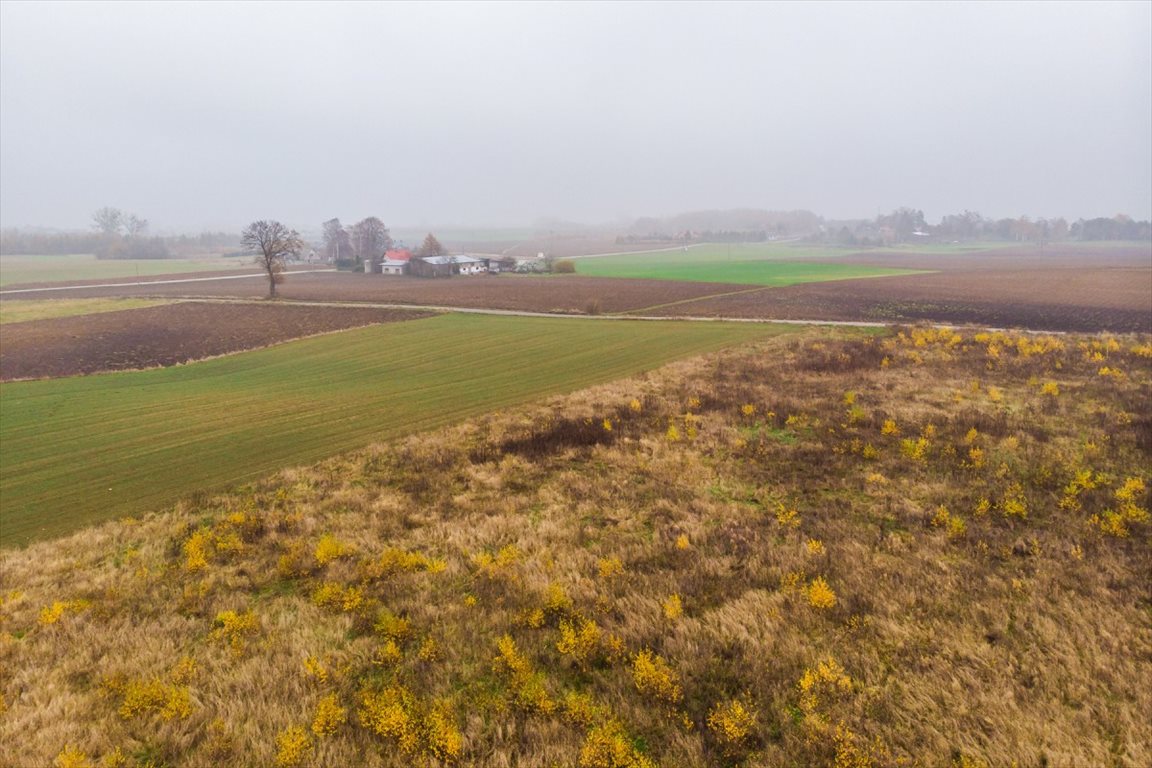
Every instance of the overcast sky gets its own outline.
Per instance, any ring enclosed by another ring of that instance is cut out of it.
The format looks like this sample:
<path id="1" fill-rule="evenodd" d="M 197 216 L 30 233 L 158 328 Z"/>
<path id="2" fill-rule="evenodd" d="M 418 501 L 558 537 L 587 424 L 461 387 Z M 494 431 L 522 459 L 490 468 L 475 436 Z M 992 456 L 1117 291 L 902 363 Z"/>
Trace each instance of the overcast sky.
<path id="1" fill-rule="evenodd" d="M 707 208 L 810 209 L 827 217 L 870 217 L 903 205 L 922 208 L 929 220 L 967 208 L 991 216 L 1152 216 L 1152 3 L 648 3 L 636 4 L 104 3 L 0 2 L 0 224 L 87 227 L 92 210 L 108 204 L 138 213 L 163 230 L 238 229 L 251 220 L 272 217 L 306 230 L 335 215 L 347 223 L 375 214 L 391 225 L 520 225 L 545 216 L 589 222 Z"/>

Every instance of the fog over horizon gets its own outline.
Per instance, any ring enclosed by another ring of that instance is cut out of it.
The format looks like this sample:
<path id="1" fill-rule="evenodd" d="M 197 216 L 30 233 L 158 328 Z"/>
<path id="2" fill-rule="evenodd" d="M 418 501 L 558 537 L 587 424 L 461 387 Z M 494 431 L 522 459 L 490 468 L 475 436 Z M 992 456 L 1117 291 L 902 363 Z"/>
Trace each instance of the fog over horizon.
<path id="1" fill-rule="evenodd" d="M 5 0 L 0 6 L 0 226 L 86 229 L 96 208 L 113 205 L 149 219 L 154 231 L 238 230 L 254 219 L 273 218 L 305 231 L 336 215 L 347 223 L 375 214 L 391 226 L 525 226 L 547 217 L 593 223 L 706 208 L 807 209 L 830 219 L 869 218 L 902 206 L 922 209 L 929 221 L 967 209 L 992 217 L 1152 217 L 1152 3 L 579 3 L 517 4 L 219 3 L 34 3 Z"/>

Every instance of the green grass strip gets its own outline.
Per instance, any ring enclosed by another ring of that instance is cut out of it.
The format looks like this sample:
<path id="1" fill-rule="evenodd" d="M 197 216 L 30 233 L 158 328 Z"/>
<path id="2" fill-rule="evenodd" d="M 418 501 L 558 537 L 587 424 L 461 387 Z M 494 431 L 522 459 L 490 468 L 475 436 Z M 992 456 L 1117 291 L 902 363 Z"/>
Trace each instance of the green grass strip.
<path id="1" fill-rule="evenodd" d="M 39 320 L 78 316 L 149 307 L 172 303 L 168 300 L 121 298 L 63 299 L 0 301 L 0 325 Z"/>
<path id="2" fill-rule="evenodd" d="M 923 271 L 817 261 L 845 255 L 844 251 L 825 248 L 803 248 L 791 246 L 734 244 L 697 246 L 687 250 L 638 253 L 577 259 L 577 274 L 602 277 L 656 279 L 701 282 L 731 283 L 766 286 L 786 286 L 800 283 L 917 274 Z"/>
<path id="3" fill-rule="evenodd" d="M 218 489 L 259 477 L 286 466 L 313 462 L 338 452 L 453 422 L 478 413 L 639 373 L 678 358 L 784 332 L 785 328 L 757 324 L 687 323 L 446 315 L 428 319 L 381 325 L 297 341 L 266 349 L 173 368 L 0 385 L 0 544 L 11 545 L 70 532 L 90 523 L 156 509 L 196 491 Z"/>

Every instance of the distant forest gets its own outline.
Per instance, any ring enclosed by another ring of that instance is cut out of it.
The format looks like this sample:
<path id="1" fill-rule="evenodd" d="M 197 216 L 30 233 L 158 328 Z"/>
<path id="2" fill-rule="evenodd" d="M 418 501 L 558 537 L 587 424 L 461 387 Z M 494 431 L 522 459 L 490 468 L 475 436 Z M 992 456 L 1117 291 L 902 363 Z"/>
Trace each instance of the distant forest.
<path id="1" fill-rule="evenodd" d="M 938 224 L 928 224 L 921 210 L 902 208 L 869 220 L 829 221 L 810 211 L 771 211 L 743 209 L 687 212 L 664 218 L 642 218 L 613 232 L 617 243 L 762 242 L 772 240 L 799 240 L 849 246 L 881 246 L 914 242 L 997 241 L 1046 243 L 1076 241 L 1152 241 L 1152 222 L 1119 214 L 1111 218 L 1076 219 L 986 218 L 972 211 L 943 216 Z M 94 213 L 94 230 L 83 232 L 9 228 L 0 230 L 0 255 L 30 254 L 35 255 L 93 254 L 105 259 L 178 258 L 204 254 L 242 256 L 238 233 L 208 232 L 193 235 L 149 236 L 147 220 L 108 207 Z"/>
<path id="2" fill-rule="evenodd" d="M 901 208 L 869 220 L 831 221 L 808 211 L 776 212 L 750 210 L 700 211 L 662 219 L 648 218 L 637 219 L 628 232 L 615 237 L 618 244 L 673 242 L 758 242 L 781 239 L 792 239 L 849 246 L 881 246 L 912 242 L 996 241 L 1045 243 L 1071 241 L 1152 241 L 1152 222 L 1134 220 L 1123 213 L 1111 218 L 1078 219 L 1070 223 L 1065 218 L 1035 219 L 1028 217 L 992 219 L 971 211 L 943 216 L 938 224 L 929 224 L 919 209 Z"/>
<path id="3" fill-rule="evenodd" d="M 9 228 L 0 230 L 0 255 L 25 254 L 38 255 L 93 254 L 106 258 L 175 258 L 208 253 L 229 255 L 230 250 L 240 256 L 239 235 L 235 233 L 207 232 L 196 235 L 183 235 L 163 237 L 125 237 L 110 238 L 102 233 L 33 231 Z"/>
<path id="4" fill-rule="evenodd" d="M 1108 218 L 1079 219 L 1070 223 L 1063 218 L 1047 219 L 1033 219 L 1029 217 L 990 219 L 970 211 L 944 216 L 936 226 L 926 223 L 922 211 L 908 208 L 902 208 L 870 221 L 844 222 L 821 227 L 820 240 L 847 245 L 885 245 L 908 242 L 999 241 L 1039 243 L 1069 241 L 1152 241 L 1152 221 L 1135 221 L 1124 213 Z"/>
<path id="5" fill-rule="evenodd" d="M 100 259 L 162 259 L 204 254 L 220 254 L 231 249 L 239 256 L 239 234 L 206 232 L 198 235 L 150 236 L 148 220 L 131 213 L 112 207 L 102 207 L 92 214 L 92 231 L 84 232 L 44 230 L 40 229 L 24 230 L 13 228 L 0 230 L 0 255 L 28 254 L 39 255 L 95 254 Z"/>

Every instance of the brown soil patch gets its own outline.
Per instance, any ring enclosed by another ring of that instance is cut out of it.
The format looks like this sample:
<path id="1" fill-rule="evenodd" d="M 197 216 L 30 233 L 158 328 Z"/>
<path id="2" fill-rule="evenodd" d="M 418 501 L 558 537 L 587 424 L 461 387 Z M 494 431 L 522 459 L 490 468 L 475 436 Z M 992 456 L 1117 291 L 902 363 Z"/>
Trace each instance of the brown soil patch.
<path id="1" fill-rule="evenodd" d="M 930 274 L 796 285 L 689 302 L 645 313 L 666 316 L 685 316 L 835 320 L 895 322 L 924 321 L 1035 329 L 1039 330 L 1152 332 L 1152 253 L 1147 246 L 1134 245 L 1109 248 L 1068 246 L 1024 247 L 968 254 L 871 253 L 850 255 L 829 260 L 895 267 L 939 270 Z"/>
<path id="2" fill-rule="evenodd" d="M 925 321 L 1036 329 L 1040 330 L 1152 332 L 1152 271 L 1120 268 L 1097 271 L 1071 270 L 960 273 L 955 272 L 877 279 L 807 284 L 706 299 L 654 310 L 649 314 L 677 316 L 844 320 L 855 321 Z"/>
<path id="3" fill-rule="evenodd" d="M 173 365 L 224 354 L 257 348 L 301 337 L 373 324 L 426 317 L 433 313 L 354 307 L 317 307 L 282 305 L 187 303 L 5 325 L 0 353 L 0 379 L 52 378 L 72 375 Z"/>
<path id="4" fill-rule="evenodd" d="M 896 268 L 956 271 L 1027 271 L 1066 268 L 1086 271 L 1101 267 L 1152 267 L 1152 244 L 1126 243 L 1092 244 L 1062 243 L 1043 246 L 1024 245 L 966 252 L 934 253 L 907 251 L 889 251 L 879 250 L 847 253 L 843 256 L 819 260 Z"/>
<path id="5" fill-rule="evenodd" d="M 585 314 L 594 302 L 606 313 L 634 310 L 650 306 L 749 289 L 747 285 L 602 278 L 575 275 L 555 276 L 508 275 L 426 279 L 341 272 L 292 275 L 277 289 L 283 299 L 309 301 L 343 301 L 500 309 L 504 310 Z M 259 278 L 115 288 L 90 288 L 67 292 L 68 297 L 109 296 L 139 296 L 174 297 L 178 296 L 260 298 L 267 294 L 267 282 Z M 49 294 L 22 294 L 21 298 L 48 298 Z"/>

